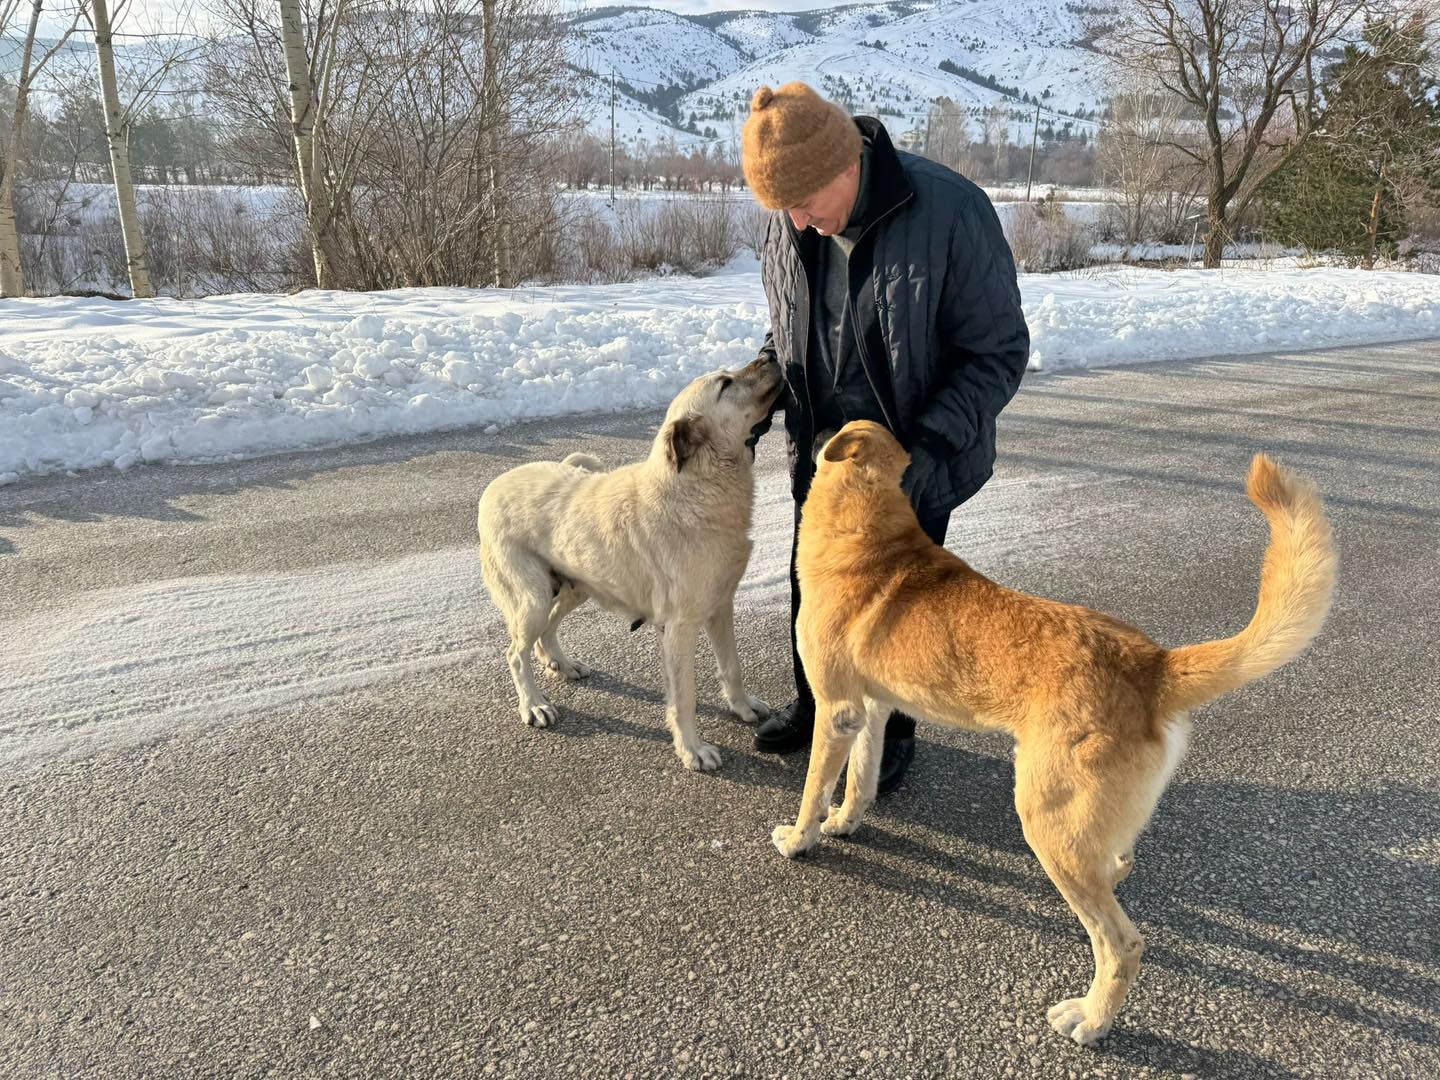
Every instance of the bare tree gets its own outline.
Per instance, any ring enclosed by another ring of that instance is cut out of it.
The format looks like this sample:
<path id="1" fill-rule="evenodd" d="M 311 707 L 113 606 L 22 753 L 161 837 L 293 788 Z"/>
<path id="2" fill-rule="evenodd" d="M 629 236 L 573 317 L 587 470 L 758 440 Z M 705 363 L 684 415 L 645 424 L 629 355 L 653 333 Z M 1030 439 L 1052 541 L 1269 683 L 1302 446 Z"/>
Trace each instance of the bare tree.
<path id="1" fill-rule="evenodd" d="M 1199 140 L 1175 139 L 1173 146 L 1206 169 L 1207 233 L 1204 255 L 1205 266 L 1219 266 L 1226 243 L 1263 182 L 1286 164 L 1310 136 L 1315 112 L 1316 62 L 1371 0 L 1123 0 L 1118 18 L 1100 31 L 1099 45 L 1116 63 L 1185 101 L 1200 134 Z"/>
<path id="2" fill-rule="evenodd" d="M 934 102 L 929 111 L 925 130 L 926 156 L 939 163 L 962 173 L 968 171 L 969 161 L 970 135 L 966 112 L 963 107 L 948 97 L 941 97 Z"/>
<path id="3" fill-rule="evenodd" d="M 39 22 L 44 9 L 44 0 L 32 0 L 29 18 L 22 29 L 17 18 L 22 9 L 21 0 L 0 0 L 0 42 L 19 39 L 21 60 L 14 84 L 14 101 L 7 116 L 0 115 L 0 298 L 24 296 L 25 287 L 20 258 L 19 238 L 15 210 L 16 179 L 25 153 L 25 124 L 29 109 L 30 95 L 40 74 L 54 57 L 62 50 L 77 27 L 80 14 L 78 8 L 64 11 L 70 22 L 59 38 L 37 52 Z"/>
<path id="4" fill-rule="evenodd" d="M 561 30 L 544 0 L 387 0 L 372 16 L 370 61 L 391 86 L 384 124 L 371 135 L 354 215 L 388 265 L 377 269 L 377 284 L 481 284 L 507 286 L 524 277 L 541 245 L 535 231 L 554 219 L 558 180 L 564 175 L 564 136 L 574 137 Z"/>
<path id="5" fill-rule="evenodd" d="M 989 152 L 990 162 L 993 178 L 996 183 L 1003 183 L 1007 177 L 1009 154 L 1009 112 L 1004 106 L 996 104 L 986 108 L 983 117 L 983 140 Z"/>
<path id="6" fill-rule="evenodd" d="M 1179 195 L 1187 206 L 1199 180 L 1199 166 L 1174 148 L 1182 136 L 1183 101 L 1175 95 L 1139 80 L 1131 73 L 1122 73 L 1109 102 L 1109 115 L 1100 130 L 1097 149 L 1102 182 L 1117 195 L 1112 204 L 1123 243 L 1132 244 L 1145 239 L 1158 239 L 1172 224 L 1170 211 Z"/>
<path id="7" fill-rule="evenodd" d="M 364 278 L 365 248 L 351 215 L 355 184 L 369 148 L 369 140 L 385 109 L 388 88 L 382 85 L 366 41 L 377 0 L 206 0 L 215 30 L 205 82 L 206 91 L 229 114 L 231 143 L 248 157 L 254 170 L 290 176 L 303 208 L 316 284 L 323 288 L 341 287 Z"/>
<path id="8" fill-rule="evenodd" d="M 345 13 L 345 0 L 338 0 L 328 20 L 321 15 L 309 23 L 310 37 L 307 42 L 307 23 L 303 17 L 301 0 L 279 0 L 280 32 L 286 71 L 297 179 L 311 232 L 317 286 L 323 289 L 334 288 L 344 261 L 338 240 L 340 204 L 349 187 L 338 183 L 330 168 L 329 130 L 325 120 L 333 101 L 332 89 L 338 89 L 334 73 Z"/>
<path id="9" fill-rule="evenodd" d="M 273 0 L 210 0 L 212 12 L 229 33 L 217 45 L 207 87 L 231 116 L 233 143 L 260 168 L 287 159 L 310 227 L 317 283 L 327 287 L 441 284 L 514 284 L 538 247 L 534 229 L 553 216 L 561 130 L 571 111 L 561 30 L 547 0 L 281 0 L 278 24 Z M 237 51 L 235 42 L 242 34 L 250 47 Z"/>
<path id="10" fill-rule="evenodd" d="M 110 157 L 128 273 L 133 296 L 138 299 L 152 298 L 154 294 L 144 257 L 144 243 L 131 175 L 129 156 L 129 118 L 121 103 L 116 77 L 111 19 L 107 0 L 87 0 L 88 14 L 94 33 L 100 89 L 105 118 L 106 138 Z"/>
<path id="11" fill-rule="evenodd" d="M 501 150 L 500 141 L 503 122 L 500 116 L 498 22 L 496 15 L 497 0 L 482 0 L 482 29 L 484 60 L 483 77 L 485 112 L 491 120 L 487 127 L 487 165 L 488 191 L 491 214 L 491 245 L 493 274 L 492 285 L 499 289 L 506 281 L 506 247 L 500 201 L 501 182 L 500 175 Z"/>

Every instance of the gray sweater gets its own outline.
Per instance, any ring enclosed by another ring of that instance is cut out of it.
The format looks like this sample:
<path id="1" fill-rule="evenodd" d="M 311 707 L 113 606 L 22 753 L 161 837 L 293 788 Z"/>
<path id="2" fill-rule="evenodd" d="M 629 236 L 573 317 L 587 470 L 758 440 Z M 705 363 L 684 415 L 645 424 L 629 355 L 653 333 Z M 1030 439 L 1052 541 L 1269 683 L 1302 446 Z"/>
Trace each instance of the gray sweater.
<path id="1" fill-rule="evenodd" d="M 852 420 L 869 420 L 884 423 L 884 412 L 871 379 L 864 368 L 857 348 L 855 328 L 849 312 L 850 257 L 868 222 L 871 149 L 867 142 L 862 153 L 859 192 L 846 229 L 820 242 L 816 286 L 813 297 L 811 354 L 815 362 L 812 368 L 810 392 L 816 411 L 816 438 L 811 455 L 817 452 L 833 432 Z"/>

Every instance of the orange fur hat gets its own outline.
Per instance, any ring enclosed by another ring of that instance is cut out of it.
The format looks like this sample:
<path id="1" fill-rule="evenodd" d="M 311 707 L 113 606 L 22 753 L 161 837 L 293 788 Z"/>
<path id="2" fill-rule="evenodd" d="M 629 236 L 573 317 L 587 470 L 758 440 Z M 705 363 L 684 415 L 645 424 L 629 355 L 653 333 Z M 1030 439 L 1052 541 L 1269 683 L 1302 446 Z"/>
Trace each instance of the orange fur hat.
<path id="1" fill-rule="evenodd" d="M 821 98 L 811 87 L 797 80 L 772 91 L 767 85 L 760 88 L 752 98 L 752 110 L 743 130 L 742 166 L 747 182 L 761 205 L 771 210 L 794 209 L 861 157 L 863 141 L 858 127 L 842 108 Z"/>

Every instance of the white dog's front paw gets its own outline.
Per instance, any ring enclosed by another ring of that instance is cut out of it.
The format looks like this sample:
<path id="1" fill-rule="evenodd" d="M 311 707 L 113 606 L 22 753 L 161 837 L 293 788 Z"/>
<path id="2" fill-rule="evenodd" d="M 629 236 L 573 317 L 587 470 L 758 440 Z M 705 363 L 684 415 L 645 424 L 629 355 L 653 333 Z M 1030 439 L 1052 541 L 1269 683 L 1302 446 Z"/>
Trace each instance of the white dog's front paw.
<path id="1" fill-rule="evenodd" d="M 676 747 L 676 753 L 686 768 L 695 771 L 713 771 L 721 766 L 722 759 L 718 748 L 711 744 L 699 740 L 688 746 Z"/>
<path id="2" fill-rule="evenodd" d="M 828 836 L 842 837 L 852 835 L 858 827 L 864 812 L 857 808 L 852 810 L 849 803 L 836 807 L 830 807 L 828 816 L 821 825 L 821 831 Z"/>
<path id="3" fill-rule="evenodd" d="M 772 841 L 779 852 L 787 858 L 793 858 L 809 850 L 817 841 L 818 833 L 812 832 L 808 835 L 793 825 L 781 825 L 772 830 Z"/>
<path id="4" fill-rule="evenodd" d="M 590 676 L 593 670 L 584 665 L 562 657 L 552 657 L 547 662 L 547 668 L 554 673 L 567 680 L 572 681 L 581 680 Z"/>
<path id="5" fill-rule="evenodd" d="M 733 715 L 745 724 L 754 724 L 771 714 L 771 708 L 767 703 L 753 696 L 747 694 L 741 699 L 728 701 L 728 706 Z"/>
<path id="6" fill-rule="evenodd" d="M 554 706 L 548 702 L 541 702 L 521 709 L 521 718 L 525 724 L 538 728 L 545 728 L 554 724 L 558 719 L 558 712 Z"/>
<path id="7" fill-rule="evenodd" d="M 1109 1020 L 1101 1021 L 1091 1017 L 1088 999 L 1083 997 L 1063 1000 L 1050 1008 L 1047 1017 L 1052 1027 L 1059 1033 L 1072 1039 L 1080 1045 L 1091 1045 L 1105 1036 L 1110 1028 Z"/>

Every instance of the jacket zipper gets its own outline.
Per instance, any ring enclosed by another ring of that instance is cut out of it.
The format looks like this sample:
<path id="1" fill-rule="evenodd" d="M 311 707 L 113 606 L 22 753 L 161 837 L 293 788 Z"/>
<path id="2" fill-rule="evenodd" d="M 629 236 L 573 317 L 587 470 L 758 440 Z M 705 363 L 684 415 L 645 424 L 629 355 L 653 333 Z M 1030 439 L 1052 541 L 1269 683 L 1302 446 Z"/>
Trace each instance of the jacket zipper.
<path id="1" fill-rule="evenodd" d="M 870 359 L 863 334 L 861 334 L 848 272 L 849 262 L 847 258 L 846 302 L 847 312 L 856 342 L 862 366 L 890 433 L 899 438 L 898 428 L 888 409 L 875 381 L 870 366 Z M 913 199 L 913 193 L 908 195 L 866 226 L 856 241 L 856 248 L 875 227 Z M 894 377 L 892 372 L 891 385 L 893 390 Z M 807 395 L 809 382 L 807 371 Z"/>
<path id="2" fill-rule="evenodd" d="M 799 276 L 805 288 L 804 305 L 797 305 L 797 312 L 804 324 L 805 335 L 794 337 L 801 352 L 804 374 L 806 407 L 807 411 L 806 418 L 812 429 L 810 435 L 812 441 L 815 434 L 813 430 L 815 413 L 811 385 L 808 346 L 809 321 L 811 314 L 810 284 L 804 264 L 797 233 L 788 221 L 783 226 L 792 245 L 795 250 L 797 265 L 801 272 Z M 792 324 L 792 336 L 795 328 Z"/>

